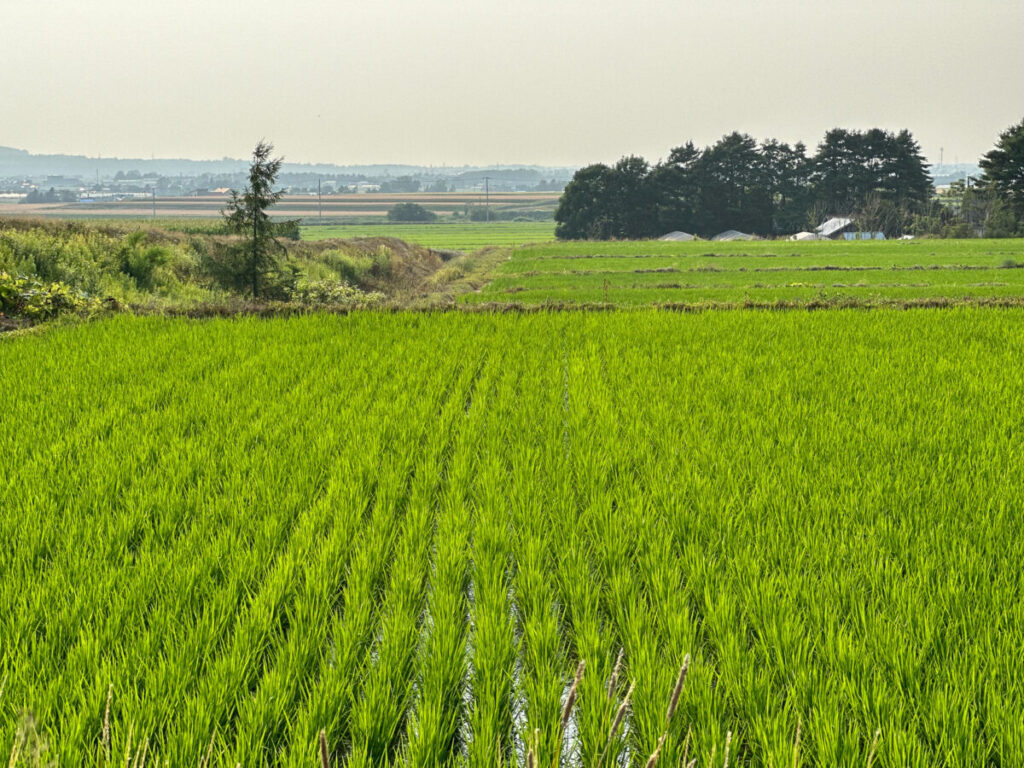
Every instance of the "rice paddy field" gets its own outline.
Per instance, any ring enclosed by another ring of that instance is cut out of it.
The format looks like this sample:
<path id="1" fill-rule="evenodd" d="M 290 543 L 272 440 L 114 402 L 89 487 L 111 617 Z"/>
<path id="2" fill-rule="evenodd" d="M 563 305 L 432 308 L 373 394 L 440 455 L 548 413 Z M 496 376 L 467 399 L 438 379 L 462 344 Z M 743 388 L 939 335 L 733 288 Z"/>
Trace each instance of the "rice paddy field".
<path id="1" fill-rule="evenodd" d="M 1024 575 L 1020 569 L 1024 411 L 1024 315 L 1015 309 L 964 308 L 903 311 L 719 312 L 406 313 L 194 321 L 120 316 L 0 340 L 0 748 L 64 765 L 163 765 L 642 766 L 660 745 L 659 765 L 740 766 L 1012 766 L 1024 764 Z M 649 255 L 671 265 L 832 264 L 844 251 L 808 249 L 792 257 L 743 243 L 734 259 L 671 248 Z M 907 264 L 998 263 L 1008 256 L 987 243 L 968 254 L 922 244 L 906 248 Z M 569 249 L 522 249 L 510 263 L 536 273 Z M 629 246 L 600 244 L 583 264 L 623 267 Z M 856 263 L 889 267 L 891 254 L 863 249 Z"/>
<path id="2" fill-rule="evenodd" d="M 301 234 L 303 240 L 320 240 L 330 238 L 381 237 L 394 237 L 422 246 L 448 250 L 473 251 L 486 247 L 514 247 L 532 243 L 549 243 L 554 240 L 554 222 L 446 222 L 415 224 L 390 223 L 311 226 L 302 227 Z"/>
<path id="3" fill-rule="evenodd" d="M 468 303 L 571 304 L 610 303 L 620 305 L 679 304 L 757 304 L 849 301 L 859 303 L 1022 297 L 1024 293 L 1024 240 L 999 240 L 825 241 L 801 243 L 782 241 L 721 243 L 619 242 L 560 242 L 517 247 L 484 290 L 461 297 Z"/>

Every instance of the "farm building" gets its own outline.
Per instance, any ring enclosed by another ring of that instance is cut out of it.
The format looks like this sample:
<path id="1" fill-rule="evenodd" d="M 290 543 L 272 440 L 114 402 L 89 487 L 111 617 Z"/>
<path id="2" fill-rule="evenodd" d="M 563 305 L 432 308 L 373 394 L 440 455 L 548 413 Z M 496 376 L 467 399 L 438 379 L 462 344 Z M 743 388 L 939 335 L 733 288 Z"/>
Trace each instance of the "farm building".
<path id="1" fill-rule="evenodd" d="M 850 217 L 833 217 L 822 223 L 816 230 L 817 239 L 848 240 L 885 240 L 886 238 L 882 231 L 862 231 L 856 228 L 854 219 Z"/>
<path id="2" fill-rule="evenodd" d="M 854 227 L 854 220 L 850 217 L 833 217 L 828 219 L 816 228 L 815 232 L 820 238 L 835 239 L 842 239 L 845 233 L 853 231 Z"/>
<path id="3" fill-rule="evenodd" d="M 693 241 L 697 238 L 692 234 L 680 231 L 673 231 L 658 238 L 660 241 L 687 242 Z"/>

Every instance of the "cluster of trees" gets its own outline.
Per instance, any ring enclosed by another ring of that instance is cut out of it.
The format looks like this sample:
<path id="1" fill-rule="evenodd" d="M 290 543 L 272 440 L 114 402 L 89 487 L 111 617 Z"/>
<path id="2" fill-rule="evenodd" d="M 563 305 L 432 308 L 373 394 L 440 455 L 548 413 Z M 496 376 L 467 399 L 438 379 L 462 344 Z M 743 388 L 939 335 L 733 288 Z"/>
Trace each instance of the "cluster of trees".
<path id="1" fill-rule="evenodd" d="M 1024 236 L 1024 121 L 1003 131 L 993 149 L 980 159 L 981 177 L 953 184 L 950 189 L 937 196 L 919 146 L 910 132 L 829 130 L 812 156 L 801 142 L 792 146 L 774 140 L 758 143 L 747 134 L 731 133 L 704 150 L 689 143 L 671 150 L 667 160 L 652 166 L 640 157 L 627 156 L 613 166 L 592 165 L 578 171 L 566 189 L 555 214 L 557 236 L 564 239 L 648 238 L 678 229 L 707 237 L 730 228 L 770 237 L 813 228 L 830 215 L 853 215 L 860 229 L 882 231 L 891 236 L 906 233 L 962 237 L 995 237 Z"/>
<path id="2" fill-rule="evenodd" d="M 437 220 L 437 215 L 433 212 L 421 205 L 409 202 L 397 203 L 387 212 L 387 220 L 395 222 L 431 222 Z"/>
<path id="3" fill-rule="evenodd" d="M 62 190 L 58 191 L 52 187 L 49 190 L 44 192 L 38 189 L 32 189 L 20 202 L 28 204 L 37 203 L 63 203 L 76 202 L 79 196 L 74 191 L 68 190 Z"/>
<path id="4" fill-rule="evenodd" d="M 681 229 L 707 238 L 729 228 L 766 236 L 791 233 L 817 225 L 827 214 L 870 214 L 870 227 L 896 233 L 933 195 L 931 180 L 919 146 L 908 130 L 895 133 L 874 129 L 862 132 L 837 129 L 828 132 L 813 156 L 802 143 L 791 145 L 773 140 L 759 143 L 749 135 L 733 132 L 703 150 L 690 142 L 671 150 L 667 159 L 651 167 L 642 157 L 627 156 L 613 166 L 595 164 L 579 170 L 566 188 L 556 214 L 558 237 L 568 239 L 646 238 Z"/>
<path id="5" fill-rule="evenodd" d="M 998 226 L 1013 226 L 1015 231 L 1011 234 L 1024 235 L 1024 119 L 1018 124 L 1010 127 L 1001 134 L 994 149 L 987 153 L 979 162 L 983 173 L 974 195 L 985 198 L 988 215 L 995 218 Z"/>
<path id="6" fill-rule="evenodd" d="M 421 186 L 420 181 L 410 176 L 406 175 L 391 179 L 385 180 L 380 183 L 380 192 L 387 193 L 415 193 L 419 191 Z"/>
<path id="7" fill-rule="evenodd" d="M 978 161 L 983 173 L 978 178 L 968 177 L 954 182 L 937 194 L 922 213 L 916 217 L 913 228 L 914 234 L 930 234 L 946 237 L 987 237 L 994 238 L 1024 236 L 1024 121 L 1003 131 L 994 148 Z"/>

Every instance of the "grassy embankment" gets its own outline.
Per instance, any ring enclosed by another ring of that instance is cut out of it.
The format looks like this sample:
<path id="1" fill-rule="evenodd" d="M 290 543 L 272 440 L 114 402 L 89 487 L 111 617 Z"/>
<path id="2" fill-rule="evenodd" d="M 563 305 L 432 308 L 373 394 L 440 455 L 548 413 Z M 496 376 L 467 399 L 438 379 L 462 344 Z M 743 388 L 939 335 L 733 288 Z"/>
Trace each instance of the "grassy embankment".
<path id="1" fill-rule="evenodd" d="M 439 222 L 423 224 L 352 224 L 337 226 L 306 226 L 302 228 L 302 239 L 315 241 L 327 238 L 347 238 L 373 236 L 387 236 L 401 239 L 407 242 L 431 248 L 469 252 L 487 247 L 514 247 L 534 243 L 546 243 L 554 240 L 554 222 Z"/>
<path id="2" fill-rule="evenodd" d="M 256 303 L 219 279 L 218 259 L 237 239 L 224 235 L 220 228 L 203 221 L 173 222 L 170 226 L 150 227 L 144 222 L 87 222 L 0 219 L 0 276 L 0 314 L 23 314 L 31 321 L 31 292 L 48 290 L 53 286 L 91 308 L 125 308 L 145 312 L 212 312 L 256 309 L 270 301 L 274 309 L 341 309 L 362 306 L 406 306 L 413 298 L 428 293 L 443 299 L 443 291 L 461 290 L 457 285 L 481 271 L 481 265 L 492 267 L 493 253 L 462 256 L 382 236 L 306 241 L 279 240 L 279 262 L 290 281 L 273 294 Z M 11 299 L 11 291 L 20 292 L 24 300 Z"/>

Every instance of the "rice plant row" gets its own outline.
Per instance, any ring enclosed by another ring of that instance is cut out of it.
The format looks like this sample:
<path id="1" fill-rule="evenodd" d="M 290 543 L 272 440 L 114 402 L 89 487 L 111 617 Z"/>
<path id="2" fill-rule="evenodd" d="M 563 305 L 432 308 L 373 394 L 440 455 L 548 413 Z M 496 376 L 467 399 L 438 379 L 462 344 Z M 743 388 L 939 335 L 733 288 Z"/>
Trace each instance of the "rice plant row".
<path id="1" fill-rule="evenodd" d="M 1021 537 L 1024 317 L 1010 309 L 895 312 L 464 315 L 380 315 L 202 322 L 118 317 L 0 342 L 0 750 L 15 765 L 41 754 L 63 765 L 153 764 L 220 766 L 526 766 L 723 765 L 770 766 L 990 766 L 1024 763 L 1024 613 L 1016 545 Z"/>

